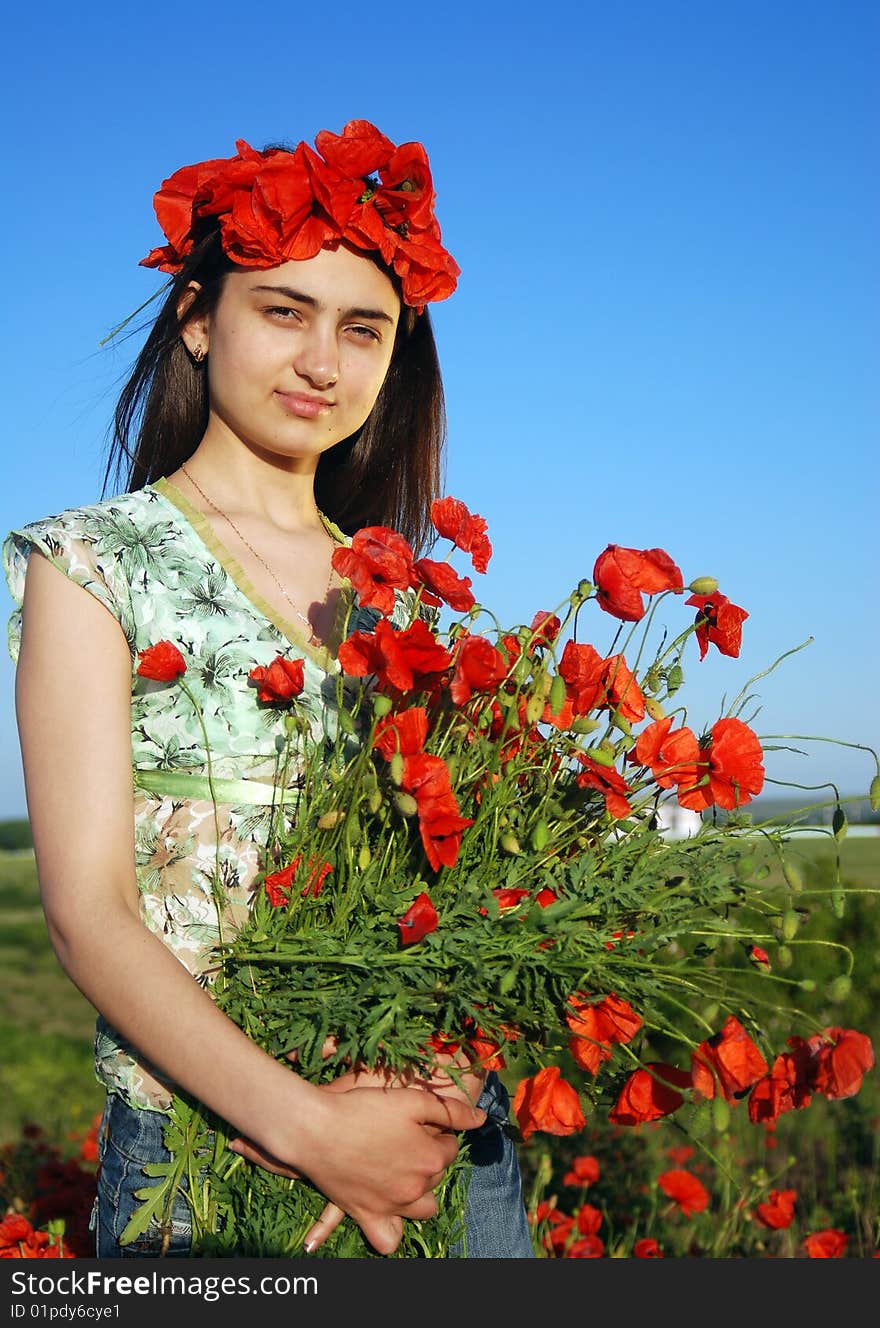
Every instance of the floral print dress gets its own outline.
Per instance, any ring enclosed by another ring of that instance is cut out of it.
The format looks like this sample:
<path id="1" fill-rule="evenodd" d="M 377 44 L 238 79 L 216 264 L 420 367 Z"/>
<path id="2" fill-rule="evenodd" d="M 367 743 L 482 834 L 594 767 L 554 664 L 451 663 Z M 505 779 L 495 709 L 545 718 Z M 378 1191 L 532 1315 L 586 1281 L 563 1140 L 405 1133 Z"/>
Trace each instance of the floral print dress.
<path id="1" fill-rule="evenodd" d="M 312 742 L 334 740 L 340 671 L 334 654 L 343 635 L 375 626 L 376 611 L 356 606 L 350 584 L 343 577 L 336 618 L 327 648 L 307 644 L 298 628 L 281 617 L 255 590 L 206 517 L 164 478 L 133 492 L 42 519 L 8 533 L 3 545 L 4 570 L 16 606 L 9 623 L 9 652 L 17 662 L 21 636 L 21 608 L 28 555 L 34 548 L 102 603 L 117 619 L 128 641 L 132 661 L 131 702 L 133 849 L 142 920 L 207 989 L 212 981 L 212 947 L 242 924 L 252 898 L 271 819 L 278 736 L 284 731 L 278 709 L 259 704 L 248 672 L 280 655 L 304 661 L 304 688 L 298 700 L 298 713 L 307 716 Z M 96 1026 L 95 1059 L 97 1079 L 135 1108 L 167 1110 L 175 1087 L 99 1015 Z M 149 681 L 137 675 L 137 652 L 161 640 L 172 640 L 187 661 L 186 679 L 202 714 L 177 684 Z M 351 541 L 325 517 L 327 531 L 342 545 Z M 220 877 L 222 906 L 218 911 L 212 882 Z"/>

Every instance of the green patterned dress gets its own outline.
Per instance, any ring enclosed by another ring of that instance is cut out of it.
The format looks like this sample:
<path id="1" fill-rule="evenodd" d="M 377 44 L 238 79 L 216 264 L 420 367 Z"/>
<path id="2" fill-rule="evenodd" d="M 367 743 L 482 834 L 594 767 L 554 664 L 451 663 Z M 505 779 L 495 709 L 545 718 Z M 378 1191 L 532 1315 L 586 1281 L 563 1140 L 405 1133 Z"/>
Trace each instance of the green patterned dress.
<path id="1" fill-rule="evenodd" d="M 308 717 L 313 742 L 332 741 L 335 733 L 338 666 L 334 654 L 344 633 L 374 627 L 376 612 L 353 605 L 353 591 L 344 577 L 327 649 L 307 644 L 299 628 L 281 618 L 256 591 L 202 513 L 165 479 L 136 491 L 39 520 L 8 533 L 3 545 L 4 568 L 16 608 L 9 623 L 9 652 L 17 662 L 21 635 L 21 604 L 28 556 L 33 548 L 100 601 L 117 619 L 128 641 L 132 660 L 131 705 L 133 846 L 142 920 L 204 986 L 211 988 L 211 948 L 241 925 L 247 913 L 269 828 L 280 719 L 277 708 L 258 704 L 248 673 L 279 655 L 304 660 L 304 686 L 297 709 Z M 97 1079 L 133 1107 L 164 1111 L 170 1106 L 174 1085 L 99 1016 L 96 1027 L 95 1056 Z M 179 685 L 145 680 L 136 673 L 137 652 L 161 640 L 172 640 L 187 661 L 186 680 L 202 711 L 202 721 Z M 212 885 L 219 866 L 223 905 L 219 918 Z M 216 802 L 211 798 L 203 723 L 207 734 Z M 351 541 L 325 517 L 327 530 L 339 544 Z"/>

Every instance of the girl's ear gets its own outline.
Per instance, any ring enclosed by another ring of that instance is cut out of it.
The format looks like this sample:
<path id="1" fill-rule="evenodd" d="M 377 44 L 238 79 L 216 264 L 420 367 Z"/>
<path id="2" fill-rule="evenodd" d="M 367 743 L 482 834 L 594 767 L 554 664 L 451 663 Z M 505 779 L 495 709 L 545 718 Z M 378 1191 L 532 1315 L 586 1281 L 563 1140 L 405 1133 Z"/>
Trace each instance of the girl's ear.
<path id="1" fill-rule="evenodd" d="M 190 319 L 187 318 L 187 312 L 201 289 L 200 283 L 194 281 L 190 281 L 178 300 L 177 311 L 181 338 L 184 344 L 196 361 L 200 361 L 207 355 L 209 347 L 209 314 L 205 312 Z"/>

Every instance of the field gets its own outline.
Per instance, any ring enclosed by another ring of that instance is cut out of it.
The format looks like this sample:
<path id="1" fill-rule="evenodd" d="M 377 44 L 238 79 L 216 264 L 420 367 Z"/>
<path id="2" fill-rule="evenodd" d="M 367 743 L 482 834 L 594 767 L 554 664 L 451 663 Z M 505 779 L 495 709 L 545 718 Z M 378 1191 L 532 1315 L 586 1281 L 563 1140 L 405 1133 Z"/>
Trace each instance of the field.
<path id="1" fill-rule="evenodd" d="M 847 1234 L 847 1256 L 868 1257 L 878 1248 L 878 1128 L 880 1124 L 880 1088 L 876 1068 L 867 1074 L 860 1093 L 848 1100 L 814 1102 L 808 1110 L 787 1113 L 772 1133 L 750 1124 L 739 1102 L 726 1120 L 719 1110 L 684 1124 L 671 1120 L 624 1131 L 590 1120 L 583 1134 L 561 1139 L 537 1133 L 520 1151 L 532 1208 L 543 1200 L 545 1220 L 536 1230 L 536 1246 L 544 1257 L 568 1256 L 579 1239 L 587 1248 L 579 1257 L 631 1256 L 636 1240 L 657 1240 L 664 1257 L 803 1257 L 803 1237 L 829 1227 Z M 7 1179 L 0 1183 L 0 1204 L 25 1200 L 11 1193 L 14 1174 L 20 1189 L 29 1185 L 27 1152 L 37 1138 L 42 1157 L 81 1167 L 88 1188 L 93 1151 L 85 1141 L 104 1096 L 93 1077 L 91 1043 L 95 1012 L 62 971 L 50 947 L 40 906 L 32 853 L 0 852 L 0 966 L 4 995 L 0 1026 L 0 1139 Z M 797 976 L 814 990 L 792 983 L 792 1002 L 824 1024 L 858 1029 L 880 1047 L 880 880 L 880 834 L 845 838 L 840 846 L 845 909 L 833 908 L 832 842 L 828 837 L 802 837 L 793 850 L 804 877 L 804 893 L 792 897 L 802 916 L 798 938 L 792 942 Z M 656 1190 L 658 1175 L 675 1166 L 688 1166 L 715 1196 L 706 1211 L 688 1216 Z M 773 1189 L 797 1192 L 798 1222 L 774 1231 L 754 1220 L 755 1207 Z M 832 981 L 841 970 L 839 944 L 854 953 L 851 990 Z M 571 1175 L 575 1157 L 594 1157 L 590 1183 L 577 1185 Z M 788 890 L 777 865 L 770 863 L 769 883 Z M 512 1065 L 505 1074 L 512 1089 L 522 1068 Z M 802 944 L 807 961 L 797 959 Z"/>

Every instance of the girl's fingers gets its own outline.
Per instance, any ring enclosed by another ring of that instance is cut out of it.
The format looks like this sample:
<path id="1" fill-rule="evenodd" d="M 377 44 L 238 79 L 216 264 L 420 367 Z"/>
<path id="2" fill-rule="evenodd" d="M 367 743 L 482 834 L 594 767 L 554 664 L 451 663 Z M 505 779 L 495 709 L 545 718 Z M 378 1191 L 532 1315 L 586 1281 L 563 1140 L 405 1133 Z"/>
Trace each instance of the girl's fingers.
<path id="1" fill-rule="evenodd" d="M 336 1228 L 345 1216 L 344 1211 L 332 1202 L 327 1204 L 322 1212 L 305 1237 L 303 1247 L 306 1253 L 311 1253 L 321 1245 Z"/>
<path id="2" fill-rule="evenodd" d="M 300 1173 L 243 1137 L 237 1137 L 228 1141 L 228 1148 L 233 1152 L 277 1175 L 292 1179 L 300 1178 Z"/>

